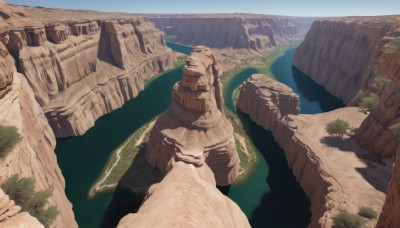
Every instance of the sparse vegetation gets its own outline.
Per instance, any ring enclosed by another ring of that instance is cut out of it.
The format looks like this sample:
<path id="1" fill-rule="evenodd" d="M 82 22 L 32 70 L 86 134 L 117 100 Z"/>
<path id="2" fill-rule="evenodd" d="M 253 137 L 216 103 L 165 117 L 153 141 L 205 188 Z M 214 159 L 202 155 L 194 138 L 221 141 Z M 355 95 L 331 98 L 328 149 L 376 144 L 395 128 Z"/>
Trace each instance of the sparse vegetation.
<path id="1" fill-rule="evenodd" d="M 329 135 L 336 135 L 340 137 L 341 138 L 343 138 L 343 135 L 347 133 L 347 129 L 348 131 L 350 128 L 350 126 L 348 122 L 340 119 L 336 119 L 336 120 L 329 122 L 325 128 Z"/>
<path id="2" fill-rule="evenodd" d="M 367 93 L 365 91 L 361 90 L 359 90 L 356 95 L 355 94 L 354 101 L 355 101 L 357 105 L 359 105 L 363 99 L 367 96 Z"/>
<path id="3" fill-rule="evenodd" d="M 397 139 L 398 138 L 400 141 L 400 122 L 399 122 L 395 124 L 390 127 L 390 128 Z"/>
<path id="4" fill-rule="evenodd" d="M 359 215 L 351 213 L 346 210 L 341 210 L 332 218 L 334 223 L 333 227 L 336 228 L 362 228 L 365 223 L 365 222 Z"/>
<path id="5" fill-rule="evenodd" d="M 398 38 L 389 43 L 387 49 L 386 48 L 386 53 L 393 53 L 400 52 L 400 38 Z"/>
<path id="6" fill-rule="evenodd" d="M 376 211 L 373 209 L 369 207 L 360 207 L 358 211 L 358 215 L 362 217 L 370 219 L 374 219 L 377 218 L 377 211 Z"/>
<path id="7" fill-rule="evenodd" d="M 367 111 L 371 111 L 376 108 L 376 107 L 378 104 L 379 98 L 377 94 L 373 93 L 369 93 L 368 96 L 364 97 L 361 101 L 359 105 L 359 107 L 365 109 Z"/>
<path id="8" fill-rule="evenodd" d="M 381 91 L 386 84 L 388 84 L 391 80 L 385 75 L 379 75 L 375 77 L 374 80 L 373 86 L 379 91 Z"/>
<path id="9" fill-rule="evenodd" d="M 34 188 L 36 182 L 34 178 L 26 177 L 20 178 L 18 174 L 15 174 L 7 179 L 1 186 L 4 191 L 15 203 L 21 207 L 22 211 L 27 212 L 31 215 L 37 218 L 45 227 L 49 227 L 54 221 L 60 213 L 58 210 L 56 205 L 49 205 L 48 199 L 52 196 L 52 191 L 48 189 L 46 190 L 35 192 Z"/>
<path id="10" fill-rule="evenodd" d="M 0 159 L 4 158 L 8 155 L 11 150 L 22 138 L 20 134 L 18 133 L 18 129 L 14 126 L 4 126 L 0 125 Z"/>

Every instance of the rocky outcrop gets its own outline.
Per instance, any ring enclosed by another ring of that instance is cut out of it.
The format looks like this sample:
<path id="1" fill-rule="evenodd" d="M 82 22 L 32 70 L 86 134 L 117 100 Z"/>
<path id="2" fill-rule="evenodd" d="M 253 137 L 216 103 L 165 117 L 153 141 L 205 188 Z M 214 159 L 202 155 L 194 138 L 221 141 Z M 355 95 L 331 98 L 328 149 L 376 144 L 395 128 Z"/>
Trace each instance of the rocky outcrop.
<path id="1" fill-rule="evenodd" d="M 284 84 L 278 82 L 265 75 L 259 74 L 254 74 L 242 84 L 239 97 L 237 103 L 237 107 L 243 112 L 248 113 L 253 120 L 264 128 L 271 131 L 274 130 L 278 122 L 285 116 L 289 114 L 299 114 L 300 110 L 299 103 L 299 96 L 289 87 Z"/>
<path id="2" fill-rule="evenodd" d="M 57 159 L 54 152 L 56 141 L 53 133 L 45 117 L 41 108 L 35 99 L 34 95 L 31 88 L 23 75 L 17 73 L 12 58 L 11 60 L 12 64 L 8 64 L 6 68 L 2 68 L 2 72 L 13 72 L 12 81 L 7 91 L 0 100 L 0 124 L 4 126 L 15 126 L 23 138 L 13 149 L 6 158 L 0 160 L 0 184 L 9 176 L 17 173 L 21 176 L 33 177 L 36 181 L 36 190 L 53 189 L 53 194 L 49 201 L 52 204 L 57 204 L 60 213 L 55 223 L 58 227 L 77 227 L 71 205 L 64 193 L 65 183 L 60 169 L 57 164 Z M 2 56 L 9 58 L 6 50 L 2 52 Z M 17 220 L 22 219 L 26 219 L 26 215 L 20 215 Z M 2 44 L 0 42 L 0 49 Z"/>
<path id="3" fill-rule="evenodd" d="M 1 188 L 0 191 L 0 227 L 8 227 L 31 228 L 44 228 L 44 227 L 36 218 L 32 217 L 29 213 L 25 212 L 21 212 L 21 207 L 15 204 L 14 200 L 10 200 L 9 196 L 5 194 L 3 190 Z"/>
<path id="4" fill-rule="evenodd" d="M 228 47 L 239 48 L 244 48 L 259 51 L 266 50 L 284 43 L 299 37 L 297 30 L 296 23 L 292 18 L 287 17 L 247 14 L 219 14 L 201 15 L 189 14 L 187 15 L 149 15 L 145 16 L 151 21 L 154 22 L 156 27 L 165 32 L 169 36 L 174 37 L 177 42 L 194 45 L 204 44 L 213 48 L 224 48 Z"/>
<path id="5" fill-rule="evenodd" d="M 398 103 L 398 97 L 400 74 L 400 54 L 396 51 L 390 51 L 391 47 L 400 37 L 400 16 L 388 16 L 384 17 L 356 17 L 328 19 L 321 19 L 314 22 L 303 43 L 298 47 L 292 64 L 304 73 L 311 76 L 315 81 L 323 86 L 331 93 L 348 104 L 359 90 L 378 92 L 380 96 L 380 101 L 378 106 L 361 126 L 357 136 L 362 146 L 382 156 L 390 156 L 394 154 L 399 143 L 394 138 L 389 129 L 391 125 L 400 119 Z M 390 84 L 380 92 L 373 86 L 375 76 L 385 75 L 394 82 Z"/>
<path id="6" fill-rule="evenodd" d="M 352 127 L 358 127 L 366 116 L 356 108 L 342 108 L 330 112 L 313 115 L 289 115 L 283 118 L 273 132 L 276 140 L 283 149 L 289 166 L 311 201 L 312 218 L 309 227 L 332 227 L 332 217 L 340 210 L 345 209 L 354 213 L 362 206 L 369 206 L 380 213 L 385 197 L 385 191 L 391 175 L 391 159 L 384 160 L 385 166 L 370 162 L 361 158 L 368 156 L 368 152 L 363 150 L 356 141 L 347 136 L 343 139 L 333 138 L 326 133 L 325 126 L 329 122 L 339 118 L 349 122 Z M 368 225 L 372 226 L 376 225 L 377 220 L 368 220 Z"/>
<path id="7" fill-rule="evenodd" d="M 224 115 L 224 109 L 220 77 L 222 73 L 216 60 L 208 48 L 203 46 L 197 46 L 187 60 L 183 70 L 184 73 L 181 81 L 175 84 L 173 88 L 173 101 L 169 110 L 158 118 L 148 142 L 145 156 L 147 161 L 152 165 L 158 167 L 161 171 L 165 173 L 167 164 L 171 158 L 177 154 L 184 156 L 188 156 L 197 157 L 205 155 L 205 161 L 214 173 L 216 181 L 218 185 L 228 185 L 232 183 L 238 175 L 239 167 L 239 159 L 236 150 L 235 141 L 233 135 L 233 127 Z M 200 154 L 194 154 L 194 151 L 200 151 Z"/>
<path id="8" fill-rule="evenodd" d="M 14 64 L 13 60 L 11 56 L 3 44 L 0 41 L 0 68 L 2 69 L 0 72 L 0 98 L 4 96 L 11 88 L 10 86 L 13 80 L 13 76 Z"/>
<path id="9" fill-rule="evenodd" d="M 144 89 L 144 83 L 156 74 L 169 68 L 175 63 L 175 55 L 165 44 L 163 34 L 150 23 L 145 21 L 142 17 L 126 14 L 101 13 L 93 11 L 72 11 L 57 9 L 32 8 L 1 3 L 2 10 L 8 13 L 9 17 L 1 21 L 0 39 L 15 59 L 17 68 L 27 79 L 34 92 L 36 98 L 42 107 L 57 137 L 65 137 L 83 134 L 88 129 L 92 126 L 97 118 L 120 107 L 127 101 L 137 96 L 138 92 Z M 0 81 L 0 90 L 8 81 Z"/>
<path id="10" fill-rule="evenodd" d="M 14 71 L 12 88 L 4 97 L 0 99 L 0 124 L 4 126 L 16 126 L 22 137 L 22 141 L 18 143 L 5 159 L 0 160 L 0 174 L 1 172 L 0 182 L 3 182 L 7 177 L 18 173 L 20 176 L 36 178 L 36 190 L 52 189 L 53 193 L 49 200 L 50 204 L 56 204 L 61 213 L 55 222 L 57 227 L 77 227 L 71 205 L 64 192 L 65 184 L 64 179 L 58 166 L 56 156 L 54 152 L 56 141 L 53 133 L 39 105 L 35 99 L 33 92 L 26 80 L 24 76 Z"/>
<path id="11" fill-rule="evenodd" d="M 139 227 L 237 227 L 250 227 L 246 217 L 237 205 L 231 200 L 222 194 L 215 186 L 215 180 L 212 172 L 206 164 L 199 166 L 199 162 L 195 161 L 196 164 L 192 164 L 193 161 L 183 160 L 177 159 L 177 163 L 173 158 L 169 164 L 169 169 L 171 169 L 160 183 L 152 185 L 148 191 L 142 205 L 137 213 L 127 215 L 120 220 L 118 228 Z"/>
<path id="12" fill-rule="evenodd" d="M 392 178 L 389 185 L 387 192 L 385 203 L 384 205 L 378 221 L 377 227 L 381 228 L 390 227 L 395 227 L 400 223 L 400 219 L 399 215 L 400 213 L 400 146 L 397 151 L 396 160 L 393 166 Z"/>

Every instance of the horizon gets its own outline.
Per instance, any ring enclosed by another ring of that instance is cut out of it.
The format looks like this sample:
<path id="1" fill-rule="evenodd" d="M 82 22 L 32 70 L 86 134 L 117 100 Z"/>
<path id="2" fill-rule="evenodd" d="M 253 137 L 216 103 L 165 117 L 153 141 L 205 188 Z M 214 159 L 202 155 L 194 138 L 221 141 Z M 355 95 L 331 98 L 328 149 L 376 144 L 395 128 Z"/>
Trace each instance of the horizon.
<path id="1" fill-rule="evenodd" d="M 53 1 L 45 0 L 6 0 L 6 2 L 19 5 L 40 6 L 51 8 L 58 8 L 74 10 L 91 10 L 103 12 L 115 12 L 139 14 L 256 14 L 282 16 L 303 17 L 331 17 L 374 16 L 393 16 L 400 15 L 400 1 L 396 0 L 384 0 L 379 2 L 372 0 L 354 0 L 350 2 L 346 2 L 345 0 L 312 2 L 312 0 L 307 0 L 300 2 L 292 0 L 283 0 L 279 2 L 256 0 L 241 0 L 234 2 L 226 0 L 221 0 L 216 3 L 209 0 L 205 0 L 201 2 L 195 1 L 172 0 L 167 2 L 161 0 L 145 1 L 142 0 L 134 3 L 123 0 L 117 0 L 112 2 L 104 0 L 100 0 L 95 2 L 90 1 L 81 2 L 77 0 L 63 1 L 57 0 Z"/>

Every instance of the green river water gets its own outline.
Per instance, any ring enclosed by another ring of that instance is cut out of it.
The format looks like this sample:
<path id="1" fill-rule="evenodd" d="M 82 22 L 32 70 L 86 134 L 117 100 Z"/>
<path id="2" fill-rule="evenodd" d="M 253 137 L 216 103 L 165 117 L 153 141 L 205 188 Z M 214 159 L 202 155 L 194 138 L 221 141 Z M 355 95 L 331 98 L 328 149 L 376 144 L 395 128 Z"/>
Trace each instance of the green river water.
<path id="1" fill-rule="evenodd" d="M 66 181 L 66 193 L 73 206 L 76 219 L 81 228 L 115 227 L 121 217 L 130 212 L 136 212 L 144 196 L 134 194 L 119 187 L 114 191 L 99 194 L 92 199 L 88 199 L 88 192 L 91 186 L 100 174 L 111 152 L 127 138 L 130 134 L 167 109 L 171 105 L 172 85 L 182 77 L 182 67 L 178 67 L 161 75 L 152 81 L 136 98 L 129 101 L 121 108 L 98 119 L 93 127 L 82 136 L 57 140 L 56 150 L 58 161 Z M 283 151 L 274 141 L 272 134 L 257 125 L 245 114 L 236 109 L 232 100 L 232 91 L 252 74 L 258 72 L 254 69 L 248 68 L 235 76 L 223 90 L 227 108 L 237 113 L 241 119 L 248 133 L 257 149 L 258 160 L 251 175 L 245 180 L 238 184 L 231 186 L 228 196 L 238 204 L 247 216 L 253 227 L 306 227 L 310 220 L 311 215 L 309 210 L 310 202 L 295 179 L 287 165 Z M 316 113 L 328 111 L 344 105 L 307 77 L 291 67 L 291 63 L 295 49 L 290 49 L 272 65 L 271 70 L 277 79 L 291 87 L 300 96 L 301 108 L 301 113 Z M 177 51 L 189 54 L 191 50 L 189 46 L 167 43 L 171 48 Z"/>

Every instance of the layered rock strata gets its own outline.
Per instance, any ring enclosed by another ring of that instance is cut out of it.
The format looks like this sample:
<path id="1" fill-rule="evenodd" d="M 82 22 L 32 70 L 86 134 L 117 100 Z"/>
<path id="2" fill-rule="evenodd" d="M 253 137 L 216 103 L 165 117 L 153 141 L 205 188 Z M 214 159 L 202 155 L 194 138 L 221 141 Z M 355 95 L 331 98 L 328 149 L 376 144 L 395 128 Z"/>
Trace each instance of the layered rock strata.
<path id="1" fill-rule="evenodd" d="M 12 82 L 9 86 L 8 92 L 0 99 L 0 124 L 4 126 L 15 126 L 23 138 L 4 159 L 0 159 L 0 183 L 13 174 L 18 174 L 24 177 L 33 177 L 36 181 L 36 190 L 52 189 L 53 193 L 49 200 L 50 204 L 56 204 L 60 213 L 55 222 L 56 227 L 77 227 L 74 217 L 71 204 L 64 193 L 65 183 L 54 152 L 56 141 L 53 133 L 46 119 L 40 106 L 35 99 L 34 93 L 23 75 L 17 73 L 13 63 L 6 68 L 2 68 L 3 72 L 13 72 L 12 78 Z M 1 49 L 1 56 L 7 58 L 11 58 L 6 50 Z M 0 42 L 0 49 L 3 45 Z M 0 78 L 1 81 L 5 78 Z"/>
<path id="2" fill-rule="evenodd" d="M 397 151 L 396 160 L 393 166 L 392 178 L 389 185 L 384 206 L 378 220 L 377 227 L 395 227 L 400 224 L 400 216 L 399 218 L 400 210 L 400 146 Z"/>
<path id="3" fill-rule="evenodd" d="M 15 204 L 14 200 L 10 200 L 9 196 L 5 194 L 3 190 L 1 188 L 0 191 L 0 227 L 8 227 L 31 228 L 44 228 L 44 227 L 36 218 L 32 217 L 29 213 L 25 212 L 21 212 L 21 207 Z"/>
<path id="4" fill-rule="evenodd" d="M 238 175 L 239 167 L 239 161 L 233 136 L 233 127 L 224 115 L 224 109 L 220 77 L 222 73 L 216 60 L 208 48 L 203 46 L 195 46 L 194 50 L 187 60 L 183 70 L 183 75 L 182 80 L 174 85 L 173 90 L 173 101 L 169 110 L 158 118 L 154 127 L 147 145 L 146 155 L 146 159 L 151 165 L 156 166 L 165 174 L 168 161 L 176 154 L 181 154 L 193 156 L 205 156 L 205 161 L 214 173 L 217 185 L 228 185 L 232 183 Z M 201 154 L 191 154 L 194 148 L 200 148 Z"/>
<path id="5" fill-rule="evenodd" d="M 194 45 L 204 44 L 213 48 L 224 48 L 228 47 L 239 48 L 244 48 L 259 51 L 265 50 L 279 45 L 285 43 L 298 37 L 296 22 L 293 18 L 279 16 L 275 16 L 248 14 L 211 14 L 201 15 L 189 14 L 187 15 L 149 15 L 145 16 L 151 21 L 154 22 L 156 27 L 166 33 L 166 35 L 173 37 L 178 42 Z"/>
<path id="6" fill-rule="evenodd" d="M 139 227 L 250 227 L 246 217 L 237 205 L 231 200 L 222 194 L 215 186 L 215 180 L 211 169 L 196 158 L 191 156 L 187 156 L 184 158 L 172 158 L 169 164 L 169 172 L 160 183 L 152 185 L 148 191 L 142 205 L 137 213 L 127 215 L 120 220 L 118 228 Z M 202 154 L 201 149 L 197 153 Z"/>
<path id="7" fill-rule="evenodd" d="M 362 150 L 357 141 L 346 136 L 342 139 L 331 137 L 326 133 L 325 126 L 329 122 L 339 118 L 349 122 L 352 127 L 358 127 L 366 116 L 356 108 L 343 108 L 326 113 L 311 115 L 289 115 L 283 118 L 273 132 L 276 140 L 283 149 L 289 166 L 298 181 L 311 201 L 311 211 L 312 215 L 311 222 L 308 227 L 332 227 L 332 217 L 340 210 L 347 210 L 353 213 L 357 212 L 359 207 L 368 206 L 380 213 L 385 197 L 385 193 L 391 174 L 391 159 L 384 159 L 385 166 L 362 159 L 368 156 L 369 152 Z M 368 225 L 372 227 L 376 225 L 377 219 L 368 220 Z"/>
<path id="8" fill-rule="evenodd" d="M 289 114 L 293 114 L 297 115 L 300 111 L 298 95 L 289 87 L 272 79 L 265 75 L 259 74 L 254 74 L 242 84 L 237 102 L 237 107 L 239 107 L 241 111 L 248 113 L 253 120 L 267 130 L 273 131 L 280 120 L 285 116 Z"/>
<path id="9" fill-rule="evenodd" d="M 398 97 L 400 74 L 400 54 L 395 47 L 400 37 L 400 16 L 387 16 L 385 17 L 356 17 L 328 19 L 321 19 L 314 22 L 303 43 L 298 47 L 292 64 L 304 73 L 311 76 L 315 81 L 323 86 L 331 93 L 347 103 L 351 101 L 359 90 L 378 92 L 380 99 L 378 106 L 365 121 L 356 135 L 362 146 L 382 156 L 393 156 L 399 144 L 390 132 L 389 127 L 400 120 L 398 102 Z M 380 75 L 384 75 L 393 81 L 380 92 L 374 85 L 374 78 Z"/>
<path id="10" fill-rule="evenodd" d="M 72 11 L 57 9 L 34 8 L 1 3 L 2 11 L 7 17 L 0 21 L 0 39 L 15 59 L 18 71 L 24 74 L 33 90 L 37 100 L 43 108 L 48 119 L 57 137 L 65 137 L 77 135 L 81 135 L 92 126 L 97 118 L 120 107 L 127 101 L 137 96 L 138 92 L 144 89 L 144 83 L 156 74 L 171 67 L 176 61 L 174 53 L 165 45 L 164 34 L 155 28 L 141 17 L 127 14 L 100 13 L 93 11 Z M 4 90 L 7 80 L 0 82 L 0 91 Z"/>

